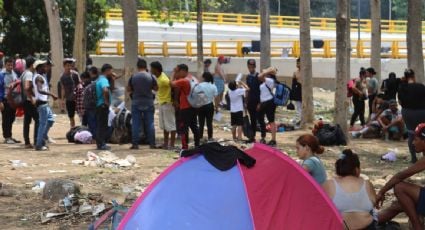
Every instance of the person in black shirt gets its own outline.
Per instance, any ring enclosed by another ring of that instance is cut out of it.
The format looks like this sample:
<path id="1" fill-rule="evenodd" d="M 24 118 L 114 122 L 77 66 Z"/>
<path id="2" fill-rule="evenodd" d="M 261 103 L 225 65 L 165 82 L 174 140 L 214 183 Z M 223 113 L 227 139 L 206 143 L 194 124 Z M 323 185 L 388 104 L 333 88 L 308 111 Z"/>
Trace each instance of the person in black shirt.
<path id="1" fill-rule="evenodd" d="M 389 78 L 384 80 L 381 87 L 381 91 L 385 93 L 385 99 L 388 100 L 396 99 L 400 83 L 400 79 L 395 76 L 397 75 L 393 72 L 392 72 L 389 74 Z"/>
<path id="2" fill-rule="evenodd" d="M 411 162 L 413 163 L 417 162 L 416 151 L 414 147 L 413 142 L 414 137 L 413 132 L 418 125 L 425 122 L 425 85 L 416 82 L 415 78 L 415 74 L 413 70 L 407 69 L 404 73 L 404 77 L 402 78 L 398 93 L 399 102 L 402 108 L 402 115 L 407 127 L 409 135 L 409 139 L 408 143 L 410 152 L 412 157 Z"/>
<path id="3" fill-rule="evenodd" d="M 251 128 L 253 132 L 253 137 L 249 140 L 254 143 L 256 134 L 258 117 L 257 110 L 257 106 L 260 102 L 260 85 L 261 83 L 258 78 L 259 73 L 257 72 L 256 71 L 256 61 L 253 59 L 249 59 L 247 63 L 247 68 L 248 66 L 249 73 L 246 80 L 246 84 L 247 84 L 250 90 L 249 92 L 248 90 L 247 104 L 247 108 L 249 113 Z"/>
<path id="4" fill-rule="evenodd" d="M 297 125 L 299 125 L 301 120 L 302 114 L 302 81 L 300 69 L 300 59 L 299 57 L 296 61 L 297 71 L 293 73 L 292 84 L 292 86 L 290 96 L 290 100 L 294 102 L 296 106 L 298 119 Z"/>

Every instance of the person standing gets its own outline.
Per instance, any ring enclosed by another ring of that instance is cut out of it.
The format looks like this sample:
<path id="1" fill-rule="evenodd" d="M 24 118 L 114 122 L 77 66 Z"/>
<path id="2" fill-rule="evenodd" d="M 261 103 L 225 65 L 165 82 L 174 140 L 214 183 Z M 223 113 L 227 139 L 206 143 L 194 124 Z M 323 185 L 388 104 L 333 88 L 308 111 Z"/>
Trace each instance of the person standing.
<path id="1" fill-rule="evenodd" d="M 113 68 L 110 64 L 104 64 L 101 69 L 101 74 L 96 82 L 96 126 L 96 144 L 98 150 L 111 150 L 110 146 L 106 145 L 106 141 L 108 133 L 108 124 L 109 108 L 111 104 L 111 95 L 110 84 L 107 78 L 112 78 L 112 74 Z"/>
<path id="2" fill-rule="evenodd" d="M 369 102 L 368 100 L 369 110 L 369 117 L 372 113 L 373 109 L 373 101 L 374 101 L 379 89 L 379 85 L 378 81 L 375 76 L 376 74 L 375 69 L 370 67 L 366 70 L 367 84 L 368 96 Z"/>
<path id="3" fill-rule="evenodd" d="M 362 127 L 366 125 L 365 120 L 364 114 L 365 112 L 365 100 L 367 100 L 367 92 L 365 88 L 365 84 L 366 72 L 362 67 L 359 74 L 359 78 L 355 80 L 354 86 L 351 89 L 353 94 L 352 99 L 354 107 L 354 112 L 352 115 L 350 123 L 350 128 L 352 131 L 355 121 L 356 123 L 357 118 L 359 117 L 361 124 Z"/>
<path id="4" fill-rule="evenodd" d="M 84 111 L 83 120 L 87 121 L 87 125 L 89 129 L 89 130 L 92 134 L 93 139 L 96 139 L 96 106 L 97 102 L 96 89 L 96 82 L 98 78 L 99 74 L 98 73 L 98 69 L 95 67 L 91 67 L 88 72 L 89 72 L 90 78 L 90 84 L 85 87 L 83 93 L 83 103 Z"/>
<path id="5" fill-rule="evenodd" d="M 87 86 L 91 83 L 91 78 L 88 72 L 83 72 L 81 75 L 81 81 L 77 86 L 74 93 L 75 95 L 76 107 L 76 111 L 79 117 L 80 121 L 83 126 L 88 126 L 87 116 L 86 118 L 84 115 L 85 111 L 84 104 L 84 91 Z"/>
<path id="6" fill-rule="evenodd" d="M 29 136 L 31 120 L 34 120 L 34 143 L 36 140 L 37 133 L 38 131 L 39 121 L 37 109 L 35 105 L 36 101 L 34 97 L 33 84 L 33 78 L 35 73 L 35 69 L 34 65 L 35 61 L 36 61 L 34 57 L 30 56 L 26 58 L 26 71 L 22 74 L 21 79 L 23 96 L 22 100 L 23 100 L 24 117 L 23 132 L 24 140 L 26 149 L 32 149 L 35 147 L 31 144 Z"/>
<path id="7" fill-rule="evenodd" d="M 13 69 L 13 58 L 6 58 L 4 65 L 4 70 L 0 74 L 2 78 L 4 85 L 5 86 L 1 88 L 5 90 L 3 94 L 2 92 L 3 100 L 2 121 L 2 126 L 3 136 L 5 140 L 4 144 L 13 144 L 20 143 L 22 142 L 17 140 L 12 137 L 12 129 L 16 116 L 16 109 L 12 107 L 10 103 L 7 102 L 6 96 L 11 89 L 10 88 L 13 84 L 13 83 L 17 81 L 17 75 Z"/>
<path id="8" fill-rule="evenodd" d="M 127 90 L 130 93 L 132 101 L 131 107 L 132 117 L 132 145 L 130 149 L 134 150 L 139 149 L 140 135 L 140 128 L 143 121 L 143 127 L 145 127 L 147 140 L 151 149 L 156 147 L 155 137 L 154 116 L 155 111 L 154 102 L 155 97 L 152 91 L 157 91 L 158 87 L 157 82 L 153 75 L 147 72 L 147 62 L 143 59 L 138 59 L 137 64 L 138 72 L 130 78 L 128 83 Z"/>
<path id="9" fill-rule="evenodd" d="M 218 96 L 215 97 L 215 104 L 218 106 L 220 106 L 223 100 L 224 90 L 225 92 L 226 75 L 223 69 L 222 65 L 226 62 L 226 58 L 222 55 L 221 54 L 218 58 L 215 68 L 214 73 L 214 82 L 217 88 L 218 92 Z"/>
<path id="10" fill-rule="evenodd" d="M 267 144 L 271 146 L 276 146 L 277 142 L 276 141 L 276 129 L 275 118 L 276 106 L 274 102 L 274 97 L 273 90 L 275 87 L 275 82 L 276 82 L 275 78 L 277 70 L 271 67 L 262 72 L 258 77 L 261 83 L 260 88 L 260 102 L 257 107 L 258 115 L 259 113 L 258 120 L 260 124 L 261 132 L 261 139 L 259 143 L 266 144 L 266 130 L 265 117 L 267 117 L 268 123 L 269 121 L 272 136 L 271 140 Z"/>
<path id="11" fill-rule="evenodd" d="M 80 83 L 80 79 L 77 72 L 73 71 L 73 67 L 75 60 L 76 59 L 66 58 L 63 62 L 64 71 L 60 79 L 60 81 L 62 92 L 61 91 L 62 100 L 65 101 L 66 108 L 70 122 L 70 126 L 71 128 L 75 127 L 76 100 L 75 99 L 75 90 L 79 83 Z"/>
<path id="12" fill-rule="evenodd" d="M 204 62 L 204 72 L 210 72 L 210 67 L 212 63 L 211 59 L 206 59 Z"/>
<path id="13" fill-rule="evenodd" d="M 158 92 L 157 94 L 159 106 L 159 127 L 163 130 L 164 140 L 163 145 L 163 149 L 175 149 L 176 127 L 175 110 L 173 104 L 172 95 L 171 82 L 169 78 L 163 71 L 161 63 L 157 62 L 152 62 L 150 65 L 152 74 L 157 77 Z"/>
<path id="14" fill-rule="evenodd" d="M 381 89 L 381 91 L 385 93 L 386 100 L 396 99 L 400 83 L 400 78 L 397 78 L 395 73 L 393 72 L 392 71 L 389 75 L 388 79 L 385 79 L 382 84 Z"/>
<path id="15" fill-rule="evenodd" d="M 297 114 L 299 121 L 297 124 L 298 125 L 300 124 L 302 113 L 302 78 L 300 70 L 300 59 L 299 57 L 296 61 L 296 65 L 297 69 L 293 74 L 292 82 L 292 86 L 290 95 L 290 99 L 294 102 L 295 105 L 297 110 Z"/>
<path id="16" fill-rule="evenodd" d="M 230 81 L 228 85 L 229 91 L 230 105 L 231 119 L 232 133 L 233 139 L 235 142 L 243 140 L 242 139 L 243 114 L 244 110 L 244 98 L 246 94 L 246 92 L 250 90 L 249 89 L 247 85 L 241 81 L 237 83 L 237 82 L 233 80 L 231 81 Z M 239 85 L 241 87 L 238 87 L 238 83 Z"/>
<path id="17" fill-rule="evenodd" d="M 415 148 L 413 144 L 414 137 L 413 132 L 418 124 L 425 122 L 425 85 L 416 82 L 415 74 L 413 70 L 407 69 L 404 73 L 404 77 L 402 78 L 398 94 L 399 102 L 402 108 L 402 116 L 404 121 L 405 121 L 408 132 L 408 143 L 409 149 L 411 156 L 411 163 L 415 163 L 417 160 L 416 152 Z"/>
<path id="18" fill-rule="evenodd" d="M 200 139 L 203 139 L 204 127 L 206 121 L 208 136 L 208 142 L 213 142 L 213 121 L 214 111 L 218 110 L 217 106 L 218 105 L 214 106 L 214 99 L 217 94 L 217 89 L 214 83 L 213 75 L 209 72 L 204 72 L 202 78 L 203 76 L 203 82 L 198 85 L 202 90 L 205 94 L 208 99 L 208 103 L 200 108 L 198 109 L 199 127 Z"/>
<path id="19" fill-rule="evenodd" d="M 39 127 L 37 133 L 36 143 L 35 148 L 36 151 L 47 151 L 48 147 L 46 146 L 46 142 L 48 138 L 48 133 L 54 122 L 51 118 L 53 117 L 53 113 L 49 105 L 48 99 L 50 95 L 55 101 L 57 98 L 57 96 L 49 92 L 49 85 L 47 79 L 43 76 L 45 73 L 45 67 L 46 61 L 37 60 L 34 65 L 36 69 L 36 73 L 34 77 L 33 84 L 34 91 L 36 103 L 37 111 L 39 115 Z"/>
<path id="20" fill-rule="evenodd" d="M 182 149 L 187 150 L 189 142 L 188 132 L 189 126 L 194 136 L 195 147 L 199 146 L 200 142 L 199 134 L 199 130 L 196 117 L 196 111 L 189 103 L 187 98 L 191 91 L 191 85 L 190 81 L 186 79 L 189 71 L 188 66 L 184 64 L 179 64 L 175 69 L 173 75 L 175 79 L 172 83 L 172 86 L 175 91 L 176 95 L 175 96 L 179 99 L 174 103 L 178 109 L 178 131 L 181 137 L 182 145 Z"/>
<path id="21" fill-rule="evenodd" d="M 246 79 L 246 83 L 249 89 L 250 89 L 247 94 L 247 108 L 249 115 L 251 128 L 253 132 L 253 136 L 251 137 L 249 141 L 251 142 L 255 142 L 255 138 L 257 129 L 258 114 L 257 110 L 257 106 L 260 102 L 260 85 L 261 83 L 258 78 L 259 73 L 256 70 L 256 61 L 253 59 L 249 59 L 247 62 L 247 66 L 249 73 Z"/>

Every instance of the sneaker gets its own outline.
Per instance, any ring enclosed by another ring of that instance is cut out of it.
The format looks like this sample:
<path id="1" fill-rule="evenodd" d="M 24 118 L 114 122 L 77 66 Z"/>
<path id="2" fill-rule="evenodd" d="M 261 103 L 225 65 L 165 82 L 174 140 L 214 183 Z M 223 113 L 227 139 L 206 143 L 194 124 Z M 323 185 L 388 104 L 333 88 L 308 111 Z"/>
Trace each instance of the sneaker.
<path id="1" fill-rule="evenodd" d="M 97 150 L 107 150 L 105 151 L 110 150 L 111 150 L 111 147 L 107 145 L 103 145 L 103 146 L 97 148 Z"/>
<path id="2" fill-rule="evenodd" d="M 359 132 L 352 132 L 352 137 L 355 138 L 360 138 L 361 137 L 361 133 Z"/>
<path id="3" fill-rule="evenodd" d="M 42 146 L 41 148 L 35 148 L 36 151 L 47 151 L 50 149 L 46 146 Z"/>
<path id="4" fill-rule="evenodd" d="M 35 147 L 31 144 L 26 144 L 24 148 L 27 149 L 32 149 Z"/>
<path id="5" fill-rule="evenodd" d="M 266 141 L 263 137 L 260 141 L 261 144 L 266 144 Z"/>
<path id="6" fill-rule="evenodd" d="M 16 139 L 12 138 L 10 138 L 16 143 L 20 143 L 22 142 Z"/>
<path id="7" fill-rule="evenodd" d="M 138 150 L 139 148 L 139 146 L 137 145 L 132 145 L 130 148 L 130 150 Z"/>
<path id="8" fill-rule="evenodd" d="M 56 144 L 56 142 L 53 138 L 49 137 L 48 138 L 46 141 L 48 144 Z"/>
<path id="9" fill-rule="evenodd" d="M 16 144 L 15 140 L 14 142 L 12 138 L 8 138 L 6 139 L 5 139 L 4 143 L 7 144 Z"/>
<path id="10" fill-rule="evenodd" d="M 272 140 L 268 142 L 267 145 L 271 146 L 272 147 L 276 147 L 277 144 L 275 140 Z"/>

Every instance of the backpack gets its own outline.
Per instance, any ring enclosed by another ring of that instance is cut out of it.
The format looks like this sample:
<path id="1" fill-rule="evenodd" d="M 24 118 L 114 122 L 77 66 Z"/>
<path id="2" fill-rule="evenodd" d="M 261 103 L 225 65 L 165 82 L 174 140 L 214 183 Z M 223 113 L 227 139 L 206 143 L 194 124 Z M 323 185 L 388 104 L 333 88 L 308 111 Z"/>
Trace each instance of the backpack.
<path id="1" fill-rule="evenodd" d="M 23 73 L 25 70 L 24 62 L 23 59 L 17 59 L 15 62 L 15 66 L 14 70 L 19 73 Z"/>
<path id="2" fill-rule="evenodd" d="M 352 88 L 355 87 L 355 83 L 356 79 L 350 79 L 347 84 L 347 97 L 351 97 L 353 96 L 353 92 Z"/>
<path id="3" fill-rule="evenodd" d="M 268 89 L 271 95 L 273 95 L 274 104 L 278 106 L 286 106 L 288 103 L 290 99 L 290 95 L 291 89 L 285 84 L 279 82 L 275 80 L 276 84 L 276 89 L 274 94 L 271 89 L 268 87 L 266 83 L 264 83 L 265 85 Z"/>
<path id="4" fill-rule="evenodd" d="M 85 110 L 95 109 L 96 107 L 97 102 L 96 87 L 96 82 L 91 82 L 85 89 L 84 87 L 83 96 L 83 105 Z"/>
<path id="5" fill-rule="evenodd" d="M 7 101 L 11 106 L 13 108 L 17 108 L 22 106 L 23 104 L 22 89 L 20 80 L 17 80 L 11 84 L 11 90 L 9 90 L 6 96 Z"/>
<path id="6" fill-rule="evenodd" d="M 324 124 L 323 127 L 318 130 L 315 135 L 318 139 L 321 145 L 326 146 L 342 145 L 346 145 L 347 143 L 346 138 L 341 128 L 338 124 L 334 126 L 333 126 L 329 124 Z"/>
<path id="7" fill-rule="evenodd" d="M 187 97 L 189 104 L 194 108 L 199 108 L 210 103 L 206 94 L 202 88 L 197 84 L 191 81 L 190 82 L 191 88 L 190 93 Z"/>
<path id="8" fill-rule="evenodd" d="M 112 123 L 113 130 L 112 135 L 110 139 L 110 142 L 114 144 L 125 144 L 131 142 L 131 112 L 124 108 L 119 112 L 113 120 Z"/>

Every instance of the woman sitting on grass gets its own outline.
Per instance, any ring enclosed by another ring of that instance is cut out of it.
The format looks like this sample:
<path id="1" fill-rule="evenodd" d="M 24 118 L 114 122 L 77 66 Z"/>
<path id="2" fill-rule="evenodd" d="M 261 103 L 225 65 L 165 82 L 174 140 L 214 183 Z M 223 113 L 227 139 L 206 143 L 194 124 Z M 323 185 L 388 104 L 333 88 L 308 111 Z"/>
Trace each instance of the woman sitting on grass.
<path id="1" fill-rule="evenodd" d="M 325 182 L 327 177 L 325 169 L 322 162 L 317 155 L 324 153 L 324 148 L 320 144 L 317 138 L 311 134 L 307 134 L 299 137 L 296 142 L 296 148 L 298 156 L 302 161 L 303 159 L 302 165 L 305 170 L 315 179 L 317 183 L 322 184 Z"/>
<path id="2" fill-rule="evenodd" d="M 365 180 L 360 177 L 360 162 L 358 156 L 349 149 L 343 151 L 340 157 L 336 162 L 335 165 L 337 177 L 327 181 L 323 185 L 324 190 L 332 200 L 339 211 L 342 215 L 347 229 L 365 229 L 369 230 L 376 229 L 376 221 L 373 214 L 376 198 L 375 191 L 371 182 Z"/>

